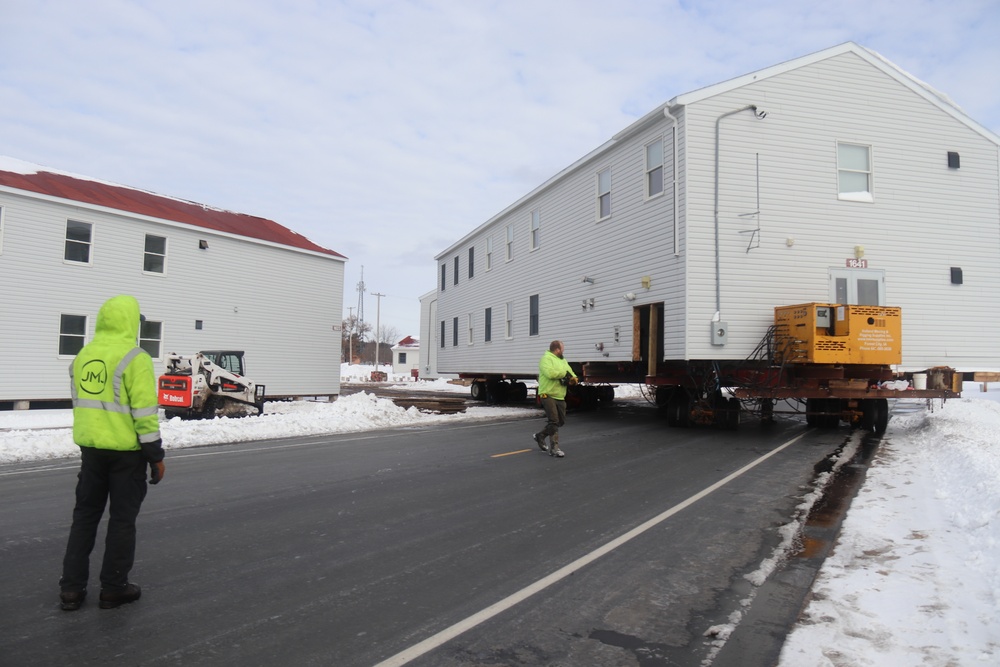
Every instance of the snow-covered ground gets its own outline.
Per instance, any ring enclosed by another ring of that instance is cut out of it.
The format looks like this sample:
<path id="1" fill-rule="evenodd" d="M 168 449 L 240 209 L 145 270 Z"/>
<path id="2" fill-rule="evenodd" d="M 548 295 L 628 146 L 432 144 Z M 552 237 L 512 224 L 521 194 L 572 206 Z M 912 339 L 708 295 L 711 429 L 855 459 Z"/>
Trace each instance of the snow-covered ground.
<path id="1" fill-rule="evenodd" d="M 838 542 L 820 572 L 807 608 L 784 646 L 779 667 L 910 666 L 947 667 L 1000 664 L 1000 526 L 1000 384 L 983 393 L 978 384 L 966 383 L 961 400 L 917 402 L 928 409 L 894 414 L 866 480 L 845 521 Z M 258 439 L 359 431 L 407 425 L 525 416 L 524 408 L 470 407 L 465 413 L 438 415 L 403 408 L 369 393 L 356 393 L 332 402 L 269 403 L 260 418 L 195 421 L 168 420 L 160 424 L 166 449 Z M 78 452 L 71 438 L 71 410 L 0 411 L 0 464 L 72 457 Z M 398 375 L 389 379 L 412 390 L 469 392 L 444 380 L 425 381 Z M 373 367 L 345 365 L 341 376 L 345 383 L 368 381 Z M 780 563 L 782 554 L 777 553 L 748 578 L 757 585 Z M 710 640 L 720 645 L 739 621 L 737 613 L 729 626 L 714 627 Z M 618 397 L 641 397 L 640 387 L 621 387 Z M 791 545 L 801 516 L 782 530 Z M 818 494 L 815 490 L 803 496 L 802 515 Z"/>

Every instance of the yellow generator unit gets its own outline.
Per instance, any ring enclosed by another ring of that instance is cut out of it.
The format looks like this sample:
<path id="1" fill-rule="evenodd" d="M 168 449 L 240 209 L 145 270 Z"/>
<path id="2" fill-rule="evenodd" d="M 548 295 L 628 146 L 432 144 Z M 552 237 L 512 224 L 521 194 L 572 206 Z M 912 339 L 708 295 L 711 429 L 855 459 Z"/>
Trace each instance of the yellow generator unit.
<path id="1" fill-rule="evenodd" d="M 775 359 L 779 363 L 852 364 L 873 365 L 897 365 L 901 363 L 901 309 L 897 307 L 837 304 L 806 303 L 808 304 L 775 307 Z"/>

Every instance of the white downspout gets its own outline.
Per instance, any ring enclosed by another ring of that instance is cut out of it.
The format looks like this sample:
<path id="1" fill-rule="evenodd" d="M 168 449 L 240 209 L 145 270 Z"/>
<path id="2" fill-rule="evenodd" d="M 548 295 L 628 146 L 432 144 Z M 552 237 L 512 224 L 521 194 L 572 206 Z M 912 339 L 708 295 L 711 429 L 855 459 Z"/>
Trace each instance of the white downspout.
<path id="1" fill-rule="evenodd" d="M 678 179 L 678 157 L 677 153 L 678 141 L 677 135 L 678 119 L 671 114 L 668 107 L 664 107 L 663 111 L 666 118 L 672 122 L 672 186 L 673 208 L 673 232 L 674 256 L 680 256 L 679 244 L 678 197 L 677 183 Z"/>

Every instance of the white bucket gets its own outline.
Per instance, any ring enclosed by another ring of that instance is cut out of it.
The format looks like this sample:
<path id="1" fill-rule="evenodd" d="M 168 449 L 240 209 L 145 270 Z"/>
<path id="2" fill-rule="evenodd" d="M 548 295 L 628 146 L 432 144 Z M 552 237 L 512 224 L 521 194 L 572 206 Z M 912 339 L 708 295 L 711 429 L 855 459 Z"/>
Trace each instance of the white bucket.
<path id="1" fill-rule="evenodd" d="M 927 374 L 923 373 L 916 373 L 912 375 L 913 385 L 914 390 L 925 390 L 927 387 Z"/>

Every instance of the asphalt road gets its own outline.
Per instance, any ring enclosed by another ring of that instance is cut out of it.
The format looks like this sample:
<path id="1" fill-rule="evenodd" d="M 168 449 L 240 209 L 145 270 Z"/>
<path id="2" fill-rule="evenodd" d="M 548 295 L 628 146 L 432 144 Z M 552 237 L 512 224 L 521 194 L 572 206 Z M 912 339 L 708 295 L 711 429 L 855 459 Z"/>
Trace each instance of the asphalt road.
<path id="1" fill-rule="evenodd" d="M 98 610 L 96 601 L 103 529 L 92 559 L 91 597 L 77 613 L 58 608 L 58 579 L 71 511 L 77 461 L 0 466 L 0 634 L 0 665 L 101 664 L 152 665 L 464 665 L 700 665 L 711 648 L 704 629 L 725 622 L 747 592 L 742 575 L 755 569 L 780 540 L 776 528 L 789 520 L 818 464 L 844 440 L 846 431 L 820 432 L 789 421 L 768 428 L 746 423 L 740 432 L 667 428 L 650 407 L 627 407 L 572 415 L 563 432 L 564 459 L 552 459 L 536 449 L 530 434 L 542 423 L 534 410 L 527 419 L 261 442 L 168 451 L 166 480 L 149 491 L 139 522 L 139 547 L 132 579 L 144 587 L 141 601 L 115 610 Z M 738 476 L 741 468 L 781 449 Z M 631 539 L 607 546 L 640 526 Z"/>

